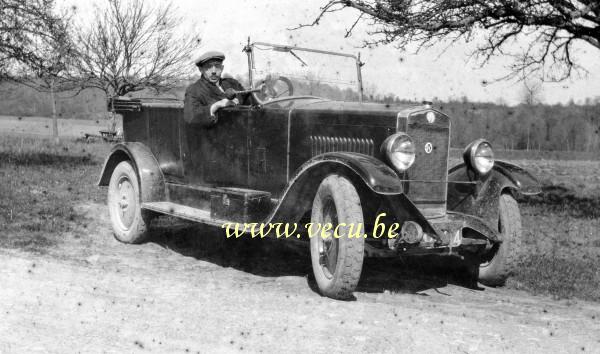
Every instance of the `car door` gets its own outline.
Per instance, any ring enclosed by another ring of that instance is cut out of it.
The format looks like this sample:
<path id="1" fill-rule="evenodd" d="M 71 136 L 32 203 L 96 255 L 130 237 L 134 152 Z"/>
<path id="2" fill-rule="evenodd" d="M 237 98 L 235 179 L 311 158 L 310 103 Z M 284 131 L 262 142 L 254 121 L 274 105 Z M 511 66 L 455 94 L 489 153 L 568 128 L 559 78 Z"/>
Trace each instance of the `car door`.
<path id="1" fill-rule="evenodd" d="M 181 157 L 180 142 L 180 122 L 182 119 L 181 109 L 169 107 L 154 107 L 145 111 L 147 116 L 148 134 L 149 139 L 148 143 L 161 169 L 167 180 L 176 180 L 183 177 L 183 163 Z"/>
<path id="2" fill-rule="evenodd" d="M 185 178 L 189 184 L 207 185 L 217 187 L 246 187 L 248 183 L 248 149 L 247 144 L 248 118 L 250 107 L 246 106 L 238 106 L 219 110 L 217 114 L 218 120 L 216 124 L 210 127 L 203 127 L 197 124 L 185 123 L 185 137 L 184 156 Z"/>
<path id="3" fill-rule="evenodd" d="M 248 180 L 249 188 L 271 192 L 274 196 L 283 191 L 287 183 L 286 175 L 287 169 L 288 127 L 289 109 L 279 108 L 263 108 L 252 109 L 248 117 L 248 161 L 249 173 Z"/>

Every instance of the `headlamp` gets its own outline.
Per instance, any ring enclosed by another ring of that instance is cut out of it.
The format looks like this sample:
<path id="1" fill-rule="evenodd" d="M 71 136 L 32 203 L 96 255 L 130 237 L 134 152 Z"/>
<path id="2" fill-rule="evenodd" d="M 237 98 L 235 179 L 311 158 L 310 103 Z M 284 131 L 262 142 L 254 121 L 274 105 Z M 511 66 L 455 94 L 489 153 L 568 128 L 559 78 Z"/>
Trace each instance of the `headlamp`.
<path id="1" fill-rule="evenodd" d="M 478 139 L 469 144 L 465 149 L 463 156 L 464 161 L 467 166 L 481 175 L 485 175 L 490 172 L 494 165 L 494 154 L 490 143 L 483 139 Z"/>
<path id="2" fill-rule="evenodd" d="M 405 133 L 399 132 L 401 133 L 396 133 L 388 137 L 383 143 L 381 147 L 381 151 L 391 165 L 399 172 L 404 172 L 415 162 L 415 147 L 411 137 Z"/>

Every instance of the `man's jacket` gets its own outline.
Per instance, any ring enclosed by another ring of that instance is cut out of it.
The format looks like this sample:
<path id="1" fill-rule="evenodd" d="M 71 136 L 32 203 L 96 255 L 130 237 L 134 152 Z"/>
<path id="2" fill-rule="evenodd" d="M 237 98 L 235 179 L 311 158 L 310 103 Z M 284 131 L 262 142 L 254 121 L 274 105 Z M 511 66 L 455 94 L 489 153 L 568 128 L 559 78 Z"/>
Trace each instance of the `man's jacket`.
<path id="1" fill-rule="evenodd" d="M 220 85 L 223 91 L 202 76 L 201 78 L 187 88 L 184 101 L 184 118 L 187 123 L 196 123 L 208 126 L 214 124 L 215 120 L 210 115 L 210 106 L 216 102 L 226 97 L 224 91 L 229 88 L 240 91 L 244 90 L 243 86 L 236 80 L 232 78 L 221 78 Z M 241 103 L 247 97 L 238 95 L 238 99 Z"/>

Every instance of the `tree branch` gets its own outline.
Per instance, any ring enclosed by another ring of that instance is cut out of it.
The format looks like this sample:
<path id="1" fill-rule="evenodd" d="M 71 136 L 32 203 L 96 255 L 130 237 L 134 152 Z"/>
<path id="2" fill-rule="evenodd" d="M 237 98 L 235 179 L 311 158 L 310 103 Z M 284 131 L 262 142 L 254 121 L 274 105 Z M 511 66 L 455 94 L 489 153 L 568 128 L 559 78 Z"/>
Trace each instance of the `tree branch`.
<path id="1" fill-rule="evenodd" d="M 483 31 L 487 38 L 486 45 L 479 46 L 477 56 L 481 58 L 483 65 L 497 54 L 507 54 L 507 50 L 514 39 L 525 40 L 529 43 L 523 57 L 527 67 L 539 66 L 539 70 L 545 66 L 551 66 L 557 69 L 562 67 L 563 73 L 559 77 L 564 78 L 570 76 L 573 69 L 580 68 L 571 54 L 570 46 L 575 41 L 582 41 L 600 50 L 600 2 L 591 0 L 527 0 L 523 1 L 503 0 L 488 1 L 474 0 L 445 1 L 441 0 L 331 0 L 322 7 L 312 23 L 295 27 L 316 26 L 330 12 L 352 9 L 359 11 L 360 15 L 344 36 L 349 37 L 360 21 L 368 21 L 370 38 L 362 44 L 368 46 L 393 43 L 399 48 L 404 48 L 410 43 L 417 43 L 417 51 L 424 47 L 429 47 L 442 40 L 473 40 L 473 31 Z M 514 63 L 516 68 L 522 68 L 521 64 Z"/>

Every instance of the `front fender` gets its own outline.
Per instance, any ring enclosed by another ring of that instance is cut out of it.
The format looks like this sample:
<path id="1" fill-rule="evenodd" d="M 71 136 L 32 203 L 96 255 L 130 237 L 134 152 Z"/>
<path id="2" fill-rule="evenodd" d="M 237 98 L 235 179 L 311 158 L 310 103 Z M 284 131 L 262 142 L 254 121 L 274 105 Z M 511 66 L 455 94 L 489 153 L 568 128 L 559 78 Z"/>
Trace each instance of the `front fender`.
<path id="1" fill-rule="evenodd" d="M 393 169 L 383 162 L 371 156 L 357 153 L 345 152 L 332 152 L 319 155 L 310 160 L 301 166 L 296 173 L 296 177 L 316 168 L 321 169 L 326 166 L 335 165 L 340 165 L 349 169 L 364 181 L 364 183 L 374 192 L 378 194 L 391 195 L 399 194 L 403 192 L 403 186 L 399 177 Z"/>
<path id="2" fill-rule="evenodd" d="M 537 178 L 528 171 L 514 164 L 503 161 L 495 161 L 494 168 L 497 171 L 502 174 L 514 184 L 519 193 L 526 195 L 534 195 L 542 192 L 541 185 Z"/>
<path id="3" fill-rule="evenodd" d="M 462 163 L 450 169 L 448 176 L 448 184 L 447 205 L 449 210 L 476 216 L 486 221 L 490 227 L 497 228 L 497 222 L 499 214 L 499 196 L 504 193 L 531 195 L 541 193 L 541 186 L 539 182 L 532 174 L 518 166 L 504 161 L 495 161 L 493 170 L 481 180 L 476 179 L 475 175 Z"/>
<path id="4" fill-rule="evenodd" d="M 117 143 L 112 149 L 105 161 L 100 176 L 98 183 L 99 186 L 108 186 L 114 168 L 122 161 L 130 161 L 136 172 L 140 185 L 140 198 L 141 202 L 148 202 L 165 200 L 165 192 L 164 177 L 157 161 L 149 148 L 144 144 L 137 142 Z"/>
<path id="5" fill-rule="evenodd" d="M 403 187 L 399 177 L 391 168 L 381 161 L 373 157 L 364 154 L 345 152 L 331 152 L 316 156 L 298 168 L 288 184 L 278 204 L 269 217 L 269 221 L 297 221 L 306 211 L 311 209 L 313 198 L 322 180 L 331 173 L 340 173 L 352 179 L 356 182 L 359 189 L 365 186 L 368 192 L 383 195 L 397 195 L 403 193 Z"/>

